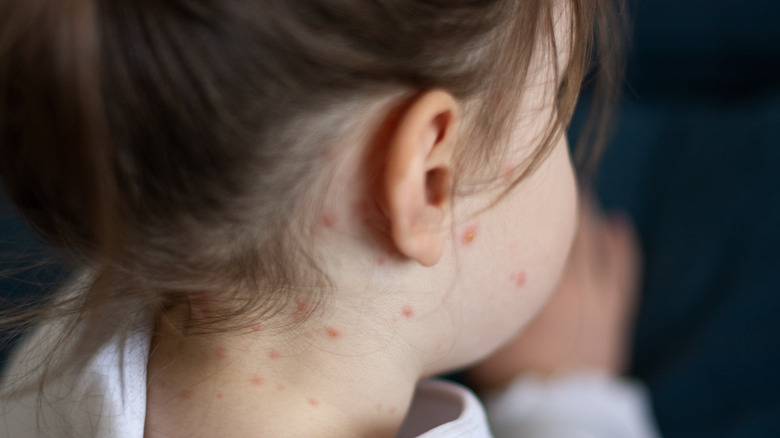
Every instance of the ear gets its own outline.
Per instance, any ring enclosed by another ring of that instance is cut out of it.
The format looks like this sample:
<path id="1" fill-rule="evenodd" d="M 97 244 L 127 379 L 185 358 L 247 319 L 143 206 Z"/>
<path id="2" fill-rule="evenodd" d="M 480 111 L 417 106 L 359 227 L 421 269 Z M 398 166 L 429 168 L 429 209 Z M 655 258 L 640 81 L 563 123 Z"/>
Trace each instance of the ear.
<path id="1" fill-rule="evenodd" d="M 440 90 L 431 90 L 415 97 L 402 111 L 394 128 L 387 137 L 387 152 L 381 189 L 383 193 L 384 211 L 390 224 L 391 239 L 400 253 L 424 266 L 434 266 L 441 258 L 444 244 L 450 232 L 450 214 L 454 149 L 458 139 L 460 119 L 460 106 L 451 94 Z"/>

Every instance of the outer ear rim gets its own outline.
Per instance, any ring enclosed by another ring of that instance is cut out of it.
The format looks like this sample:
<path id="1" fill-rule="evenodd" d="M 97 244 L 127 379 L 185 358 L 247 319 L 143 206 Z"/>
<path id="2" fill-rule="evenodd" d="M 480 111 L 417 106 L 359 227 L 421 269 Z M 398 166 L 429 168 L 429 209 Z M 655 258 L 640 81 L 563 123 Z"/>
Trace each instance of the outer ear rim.
<path id="1" fill-rule="evenodd" d="M 385 203 L 384 210 L 390 225 L 390 239 L 400 254 L 425 266 L 435 266 L 441 258 L 445 242 L 450 234 L 451 216 L 451 184 L 453 172 L 453 156 L 458 139 L 461 118 L 459 102 L 445 90 L 433 89 L 415 96 L 406 106 L 400 115 L 396 126 L 387 139 L 387 151 L 382 190 Z"/>

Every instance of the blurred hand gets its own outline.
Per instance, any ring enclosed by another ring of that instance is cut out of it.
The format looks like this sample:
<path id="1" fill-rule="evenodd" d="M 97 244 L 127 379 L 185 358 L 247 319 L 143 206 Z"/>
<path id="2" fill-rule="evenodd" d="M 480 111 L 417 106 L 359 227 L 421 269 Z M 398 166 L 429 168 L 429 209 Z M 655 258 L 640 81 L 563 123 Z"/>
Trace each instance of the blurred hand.
<path id="1" fill-rule="evenodd" d="M 616 217 L 604 217 L 587 198 L 582 204 L 579 227 L 568 263 L 558 287 L 545 306 L 520 335 L 499 351 L 467 372 L 467 379 L 478 390 L 489 389 L 507 384 L 515 377 L 522 374 L 545 376 L 584 371 L 616 375 L 624 370 L 629 351 L 628 343 L 634 314 L 640 269 L 639 248 L 633 227 L 627 220 Z"/>

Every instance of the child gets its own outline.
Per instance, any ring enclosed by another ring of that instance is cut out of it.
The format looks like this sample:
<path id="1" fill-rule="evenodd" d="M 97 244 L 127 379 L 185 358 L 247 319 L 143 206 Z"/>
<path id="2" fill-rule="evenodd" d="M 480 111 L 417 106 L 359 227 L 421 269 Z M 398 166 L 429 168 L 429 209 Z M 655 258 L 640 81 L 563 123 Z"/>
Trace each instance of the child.
<path id="1" fill-rule="evenodd" d="M 196 437 L 293 436 L 489 436 L 480 404 L 466 389 L 425 378 L 476 363 L 510 340 L 540 308 L 560 278 L 576 226 L 576 189 L 563 133 L 584 73 L 596 17 L 608 7 L 600 1 L 338 1 L 184 0 L 117 2 L 51 0 L 0 5 L 0 165 L 9 196 L 44 239 L 66 251 L 79 273 L 42 313 L 19 316 L 46 321 L 26 343 L 6 374 L 2 436 Z M 561 422 L 530 421 L 523 394 L 544 393 L 545 389 L 512 389 L 496 402 L 497 431 L 525 436 L 583 436 L 611 429 L 614 436 L 652 436 L 639 419 L 633 391 L 606 380 L 601 421 L 561 407 Z M 629 425 L 609 420 L 614 405 L 626 411 Z"/>

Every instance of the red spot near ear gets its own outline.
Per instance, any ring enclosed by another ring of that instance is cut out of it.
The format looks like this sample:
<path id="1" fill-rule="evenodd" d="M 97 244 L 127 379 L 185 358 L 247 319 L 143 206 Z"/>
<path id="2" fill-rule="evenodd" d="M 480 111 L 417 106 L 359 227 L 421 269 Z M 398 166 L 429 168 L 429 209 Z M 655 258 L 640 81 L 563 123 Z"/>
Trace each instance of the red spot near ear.
<path id="1" fill-rule="evenodd" d="M 385 265 L 386 261 L 386 257 L 381 255 L 376 257 L 376 263 L 378 266 L 382 266 Z"/>
<path id="2" fill-rule="evenodd" d="M 392 406 L 391 408 L 390 406 L 389 413 L 391 414 L 395 414 L 396 412 L 396 406 Z"/>
<path id="3" fill-rule="evenodd" d="M 405 318 L 412 318 L 414 315 L 414 311 L 411 305 L 404 305 L 401 312 Z"/>
<path id="4" fill-rule="evenodd" d="M 221 400 L 222 399 L 224 398 L 224 394 L 220 392 L 216 394 L 216 398 Z"/>
<path id="5" fill-rule="evenodd" d="M 515 166 L 510 163 L 509 163 L 502 165 L 502 171 L 501 169 L 503 179 L 507 183 L 511 183 L 514 179 L 515 170 Z"/>
<path id="6" fill-rule="evenodd" d="M 253 386 L 262 386 L 264 382 L 264 380 L 262 377 L 255 375 L 253 375 L 250 380 L 250 381 Z"/>
<path id="7" fill-rule="evenodd" d="M 333 339 L 337 339 L 341 338 L 341 333 L 336 329 L 332 327 L 326 327 L 326 333 L 329 338 Z"/>
<path id="8" fill-rule="evenodd" d="M 279 359 L 281 357 L 279 352 L 275 350 L 270 350 L 272 351 L 269 351 L 268 355 L 270 359 L 275 360 Z"/>
<path id="9" fill-rule="evenodd" d="M 296 308 L 293 313 L 292 316 L 294 322 L 300 322 L 304 320 L 309 311 L 309 303 L 299 299 L 296 303 Z"/>
<path id="10" fill-rule="evenodd" d="M 308 404 L 314 407 L 315 407 L 319 406 L 319 402 L 317 399 L 310 397 L 307 399 Z"/>
<path id="11" fill-rule="evenodd" d="M 194 318 L 199 319 L 208 319 L 212 317 L 214 313 L 213 310 L 213 300 L 208 296 L 204 294 L 199 294 L 192 298 L 192 314 Z"/>
<path id="12" fill-rule="evenodd" d="M 227 349 L 223 347 L 220 347 L 216 349 L 216 355 L 220 358 L 226 358 L 228 357 L 228 353 Z"/>
<path id="13" fill-rule="evenodd" d="M 261 330 L 262 327 L 260 323 L 257 323 L 250 326 L 250 330 L 253 332 L 257 332 Z"/>
<path id="14" fill-rule="evenodd" d="M 525 271 L 518 271 L 520 272 L 514 273 L 510 276 L 510 280 L 518 287 L 521 287 L 525 285 L 527 277 Z"/>
<path id="15" fill-rule="evenodd" d="M 376 409 L 378 412 L 382 410 L 382 404 L 377 404 L 376 407 Z"/>
<path id="16" fill-rule="evenodd" d="M 337 222 L 337 219 L 335 215 L 328 213 L 324 214 L 323 214 L 320 220 L 321 224 L 325 227 L 330 229 L 334 228 Z"/>
<path id="17" fill-rule="evenodd" d="M 285 386 L 281 384 L 278 384 L 276 388 L 276 389 L 280 391 L 285 389 Z"/>
<path id="18" fill-rule="evenodd" d="M 469 246 L 475 239 L 477 235 L 478 227 L 477 225 L 469 225 L 463 232 L 461 237 L 461 241 L 464 246 Z"/>
<path id="19" fill-rule="evenodd" d="M 180 392 L 180 398 L 184 400 L 188 400 L 192 398 L 194 394 L 195 393 L 191 390 L 187 389 Z"/>

